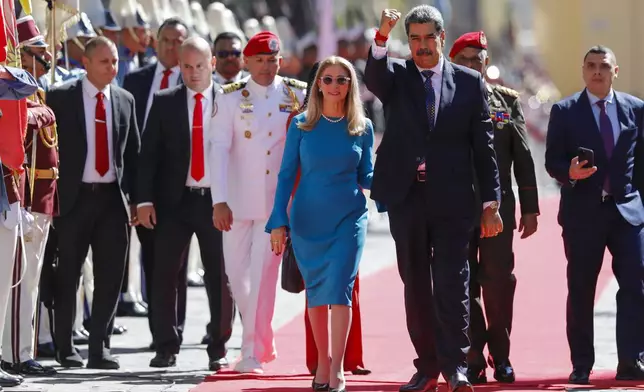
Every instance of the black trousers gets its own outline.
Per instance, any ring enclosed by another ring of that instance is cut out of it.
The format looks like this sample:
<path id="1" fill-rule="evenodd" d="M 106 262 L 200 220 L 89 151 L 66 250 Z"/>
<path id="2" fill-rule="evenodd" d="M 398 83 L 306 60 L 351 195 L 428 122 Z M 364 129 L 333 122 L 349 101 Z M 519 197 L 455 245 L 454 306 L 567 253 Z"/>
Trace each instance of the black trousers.
<path id="1" fill-rule="evenodd" d="M 102 356 L 110 346 L 110 341 L 128 250 L 128 217 L 118 185 L 113 184 L 82 184 L 75 207 L 67 215 L 56 218 L 54 222 L 58 236 L 59 258 L 55 274 L 56 280 L 54 296 L 55 340 L 59 354 L 63 357 L 73 354 L 72 332 L 77 300 L 76 295 L 82 268 L 90 246 L 93 252 L 94 289 L 90 328 L 89 347 L 89 356 Z"/>
<path id="2" fill-rule="evenodd" d="M 489 352 L 496 364 L 509 359 L 510 347 L 510 336 L 512 327 L 513 311 L 513 304 L 516 286 L 516 278 L 513 272 L 515 264 L 513 249 L 514 230 L 510 226 L 495 237 L 485 238 L 480 238 L 480 227 L 474 230 L 470 244 L 470 252 L 469 261 L 471 274 L 470 285 L 471 323 L 470 328 L 471 346 L 468 356 L 468 363 L 470 367 L 486 368 L 486 363 L 483 354 L 484 347 L 487 343 Z M 485 316 L 483 311 L 482 296 L 484 300 Z"/>
<path id="3" fill-rule="evenodd" d="M 145 283 L 145 293 L 148 304 L 151 304 L 153 300 L 153 281 L 155 261 L 154 254 L 155 239 L 154 238 L 155 231 L 146 228 L 142 226 L 137 226 L 136 229 L 138 238 L 141 245 L 141 250 L 140 254 Z M 185 325 L 187 298 L 187 262 L 189 254 L 189 244 L 185 249 L 181 256 L 181 263 L 182 267 L 177 276 L 177 327 L 181 342 Z M 152 306 L 148 305 L 148 315 L 149 329 L 154 338 L 153 311 Z"/>
<path id="4" fill-rule="evenodd" d="M 404 292 L 407 327 L 418 358 L 413 361 L 418 372 L 431 377 L 437 377 L 441 371 L 447 380 L 456 372 L 464 374 L 467 368 L 466 353 L 470 345 L 468 333 L 469 325 L 469 280 L 468 249 L 473 227 L 473 217 L 448 217 L 436 215 L 434 206 L 430 208 L 426 193 L 428 189 L 424 183 L 416 183 L 403 203 L 389 208 L 390 229 L 396 244 L 399 273 L 404 284 Z"/>
<path id="5" fill-rule="evenodd" d="M 613 200 L 602 204 L 598 210 L 585 215 L 584 222 L 563 226 L 563 240 L 567 263 L 567 280 L 568 292 L 566 314 L 566 329 L 573 367 L 592 369 L 595 360 L 594 347 L 594 303 L 598 278 L 603 262 L 606 247 L 613 257 L 612 268 L 620 289 L 617 294 L 616 335 L 618 362 L 630 363 L 644 355 L 644 226 L 633 226 L 623 219 Z"/>
<path id="6" fill-rule="evenodd" d="M 194 234 L 198 238 L 204 270 L 204 282 L 208 288 L 211 319 L 209 326 L 212 343 L 208 345 L 207 351 L 211 361 L 226 356 L 226 343 L 231 337 L 233 319 L 231 313 L 233 302 L 230 291 L 224 288 L 227 284 L 223 260 L 222 233 L 215 228 L 212 221 L 212 205 L 210 192 L 197 193 L 186 187 L 181 202 L 172 209 L 157 209 L 158 222 L 155 231 L 155 262 L 152 291 L 153 295 L 152 305 L 153 313 L 154 339 L 157 345 L 157 353 L 179 353 L 181 340 L 178 329 L 177 310 L 177 276 L 186 260 L 181 257 Z"/>

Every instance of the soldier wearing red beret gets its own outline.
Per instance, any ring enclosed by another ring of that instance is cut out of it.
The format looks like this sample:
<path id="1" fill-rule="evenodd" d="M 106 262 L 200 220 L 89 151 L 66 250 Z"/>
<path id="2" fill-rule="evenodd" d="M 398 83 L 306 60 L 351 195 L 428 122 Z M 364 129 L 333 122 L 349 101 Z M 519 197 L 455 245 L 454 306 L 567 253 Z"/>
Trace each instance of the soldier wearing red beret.
<path id="1" fill-rule="evenodd" d="M 470 268 L 472 276 L 470 284 L 471 321 L 470 326 L 471 346 L 468 356 L 468 378 L 473 385 L 487 382 L 485 370 L 487 366 L 482 352 L 487 342 L 490 355 L 487 362 L 494 368 L 494 378 L 500 382 L 512 382 L 516 379 L 509 359 L 510 339 L 516 278 L 513 273 L 514 264 L 513 237 L 515 226 L 515 198 L 512 187 L 511 169 L 514 164 L 514 173 L 519 189 L 519 197 L 522 215 L 519 224 L 522 240 L 537 231 L 537 218 L 539 211 L 535 169 L 528 143 L 525 120 L 521 107 L 518 92 L 502 86 L 486 83 L 488 102 L 491 118 L 495 125 L 494 145 L 497 157 L 502 195 L 500 210 L 505 229 L 495 237 L 480 238 L 480 230 L 475 230 L 470 243 Z M 468 67 L 484 74 L 489 63 L 487 39 L 483 31 L 465 33 L 455 41 L 449 55 L 454 63 Z M 481 293 L 485 298 L 485 317 L 481 303 Z"/>
<path id="2" fill-rule="evenodd" d="M 224 262 L 232 293 L 240 313 L 243 327 L 241 354 L 241 361 L 236 364 L 235 370 L 244 373 L 263 373 L 262 365 L 276 358 L 272 322 L 280 257 L 271 251 L 270 238 L 264 230 L 272 208 L 286 137 L 285 129 L 290 113 L 298 110 L 303 101 L 307 83 L 277 76 L 282 61 L 279 38 L 271 32 L 265 31 L 254 35 L 243 50 L 244 60 L 250 75 L 238 82 L 226 85 L 216 99 L 216 112 L 211 123 L 211 157 L 213 220 L 217 228 L 223 231 Z"/>
<path id="3" fill-rule="evenodd" d="M 57 198 L 56 185 L 58 174 L 58 162 L 57 139 L 54 114 L 50 108 L 45 105 L 45 92 L 41 89 L 27 101 L 28 123 L 25 141 L 25 150 L 28 164 L 24 168 L 26 180 L 23 204 L 34 219 L 25 224 L 24 257 L 21 251 L 16 253 L 15 263 L 12 285 L 17 286 L 12 289 L 7 315 L 4 320 L 5 326 L 2 344 L 3 350 L 2 367 L 23 375 L 52 375 L 57 372 L 51 367 L 46 367 L 35 361 L 34 344 L 34 317 L 39 295 L 38 291 L 45 250 L 52 218 L 57 212 Z M 41 57 L 48 58 L 47 46 L 31 15 L 17 20 L 19 44 L 23 69 L 38 79 L 46 70 L 43 64 L 46 60 L 36 60 Z M 24 274 L 14 272 L 25 270 Z"/>

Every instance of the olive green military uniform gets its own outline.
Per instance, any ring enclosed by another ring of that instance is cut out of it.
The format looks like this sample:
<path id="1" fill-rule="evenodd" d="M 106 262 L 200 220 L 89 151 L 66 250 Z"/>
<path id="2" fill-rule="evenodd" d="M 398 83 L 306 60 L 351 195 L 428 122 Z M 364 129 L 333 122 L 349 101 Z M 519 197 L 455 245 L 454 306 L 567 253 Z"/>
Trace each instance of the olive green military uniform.
<path id="1" fill-rule="evenodd" d="M 483 350 L 486 343 L 491 356 L 496 364 L 509 359 L 510 341 L 510 333 L 512 325 L 513 303 L 516 281 L 513 271 L 514 267 L 513 236 L 517 223 L 515 217 L 515 197 L 512 187 L 511 169 L 514 165 L 514 174 L 518 185 L 521 214 L 539 214 L 538 197 L 534 163 L 529 149 L 524 115 L 520 105 L 518 92 L 502 86 L 488 84 L 488 101 L 491 117 L 495 127 L 494 141 L 497 158 L 502 196 L 500 212 L 504 225 L 504 231 L 495 237 L 480 239 L 480 230 L 475 230 L 470 245 L 470 260 L 471 278 L 470 282 L 471 316 L 470 328 L 471 340 L 471 348 L 468 357 L 470 368 L 485 369 L 485 360 Z M 485 301 L 485 319 L 483 312 L 481 301 L 481 290 Z"/>

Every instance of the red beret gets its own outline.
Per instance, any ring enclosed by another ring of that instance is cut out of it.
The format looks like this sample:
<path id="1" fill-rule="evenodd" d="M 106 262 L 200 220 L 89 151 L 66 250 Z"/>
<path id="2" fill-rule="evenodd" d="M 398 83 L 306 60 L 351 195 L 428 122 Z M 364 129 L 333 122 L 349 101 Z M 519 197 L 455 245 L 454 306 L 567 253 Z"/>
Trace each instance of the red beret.
<path id="1" fill-rule="evenodd" d="M 262 31 L 262 32 L 255 34 L 248 42 L 243 52 L 244 56 L 253 56 L 261 54 L 275 54 L 279 52 L 280 48 L 279 40 L 277 36 L 271 32 L 267 31 Z"/>
<path id="2" fill-rule="evenodd" d="M 487 39 L 483 31 L 476 32 L 471 32 L 464 34 L 457 39 L 453 44 L 452 48 L 449 54 L 449 57 L 452 58 L 462 50 L 467 47 L 472 47 L 480 49 L 487 49 Z"/>

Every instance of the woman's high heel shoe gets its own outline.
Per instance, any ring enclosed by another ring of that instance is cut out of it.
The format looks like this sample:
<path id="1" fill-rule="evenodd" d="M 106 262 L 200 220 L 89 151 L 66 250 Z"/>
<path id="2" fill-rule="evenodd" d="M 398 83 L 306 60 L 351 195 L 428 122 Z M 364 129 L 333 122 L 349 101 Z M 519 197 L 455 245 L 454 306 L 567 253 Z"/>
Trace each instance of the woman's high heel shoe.
<path id="1" fill-rule="evenodd" d="M 329 391 L 329 383 L 316 383 L 314 378 L 314 380 L 312 382 L 312 390 L 315 391 Z"/>

